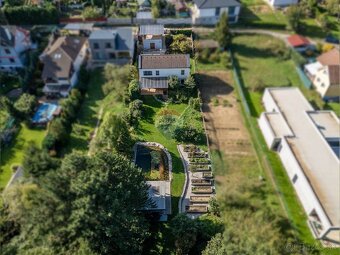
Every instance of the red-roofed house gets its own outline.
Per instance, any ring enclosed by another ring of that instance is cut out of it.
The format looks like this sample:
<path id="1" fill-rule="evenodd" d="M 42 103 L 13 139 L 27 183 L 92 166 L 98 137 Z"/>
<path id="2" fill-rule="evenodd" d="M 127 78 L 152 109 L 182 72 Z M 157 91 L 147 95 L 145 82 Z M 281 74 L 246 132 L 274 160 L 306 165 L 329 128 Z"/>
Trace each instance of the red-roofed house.
<path id="1" fill-rule="evenodd" d="M 310 49 L 311 45 L 308 39 L 300 35 L 295 34 L 288 37 L 287 40 L 290 46 L 294 48 L 295 50 L 300 52 L 305 51 L 309 49 Z"/>

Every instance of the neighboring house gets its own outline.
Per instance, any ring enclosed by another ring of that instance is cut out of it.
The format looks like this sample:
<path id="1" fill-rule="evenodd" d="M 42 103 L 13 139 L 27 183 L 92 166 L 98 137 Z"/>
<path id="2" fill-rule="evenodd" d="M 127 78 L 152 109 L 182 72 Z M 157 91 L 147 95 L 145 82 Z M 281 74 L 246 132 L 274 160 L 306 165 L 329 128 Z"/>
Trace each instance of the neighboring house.
<path id="1" fill-rule="evenodd" d="M 32 48 L 32 43 L 30 37 L 30 32 L 22 28 L 14 26 L 0 26 L 0 70 L 5 71 L 11 72 L 24 67 L 24 53 L 28 50 Z"/>
<path id="2" fill-rule="evenodd" d="M 170 2 L 174 5 L 176 12 L 176 14 L 177 16 L 185 18 L 189 16 L 189 11 L 187 6 L 185 2 L 186 1 L 180 0 L 171 0 Z"/>
<path id="3" fill-rule="evenodd" d="M 111 63 L 120 65 L 130 63 L 133 57 L 135 44 L 133 43 L 135 42 L 133 33 L 132 28 L 119 28 L 107 30 L 103 29 L 93 31 L 88 39 L 90 48 L 91 56 L 91 65 L 94 67 L 99 66 L 103 66 L 107 63 Z"/>
<path id="4" fill-rule="evenodd" d="M 333 111 L 315 111 L 298 88 L 291 87 L 267 88 L 264 93 L 262 101 L 266 112 L 262 113 L 258 121 L 262 133 L 269 148 L 275 150 L 278 154 L 307 216 L 307 222 L 315 238 L 331 243 L 336 244 L 340 244 L 340 181 L 339 176 L 340 162 L 339 164 L 340 150 L 339 143 L 340 139 L 339 128 L 340 130 L 339 120 Z"/>
<path id="5" fill-rule="evenodd" d="M 149 0 L 138 0 L 139 9 L 143 10 L 148 9 L 152 8 L 151 7 L 151 1 Z"/>
<path id="6" fill-rule="evenodd" d="M 69 31 L 67 32 L 71 35 L 84 35 L 88 36 L 92 32 L 94 24 L 92 23 L 69 23 L 68 25 L 67 23 L 63 29 Z"/>
<path id="7" fill-rule="evenodd" d="M 316 90 L 324 100 L 330 100 L 339 101 L 340 97 L 340 53 L 338 49 L 334 48 L 334 49 L 319 56 L 316 61 L 317 62 L 305 65 L 305 69 L 306 73 L 311 80 Z"/>
<path id="8" fill-rule="evenodd" d="M 190 74 L 190 56 L 187 54 L 165 54 L 157 55 L 153 55 L 140 55 L 138 64 L 139 72 L 139 78 L 141 94 L 144 95 L 167 95 L 168 89 L 168 78 L 171 76 L 177 76 L 183 82 Z"/>
<path id="9" fill-rule="evenodd" d="M 192 10 L 192 16 L 193 24 L 202 24 L 213 25 L 217 23 L 219 19 L 223 12 L 225 12 L 228 14 L 228 18 L 230 23 L 235 23 L 238 21 L 241 5 L 238 1 L 234 0 L 193 0 L 194 4 Z"/>
<path id="10" fill-rule="evenodd" d="M 287 40 L 290 46 L 294 49 L 299 52 L 303 52 L 310 49 L 313 49 L 313 47 L 307 38 L 304 37 L 300 35 L 295 34 L 288 37 Z"/>
<path id="11" fill-rule="evenodd" d="M 138 38 L 139 44 L 140 45 L 142 46 L 143 52 L 156 52 L 165 53 L 166 48 L 165 47 L 164 26 L 165 25 L 141 25 L 139 28 Z"/>
<path id="12" fill-rule="evenodd" d="M 67 97 L 71 89 L 76 85 L 78 78 L 78 72 L 81 66 L 84 62 L 87 54 L 87 40 L 85 37 L 71 36 L 61 36 L 55 40 L 48 46 L 40 57 L 40 59 L 43 64 L 42 78 L 45 84 L 43 91 L 46 95 L 56 97 L 60 96 Z"/>
<path id="13" fill-rule="evenodd" d="M 299 1 L 297 0 L 267 0 L 267 1 L 271 6 L 275 8 L 276 7 L 282 7 L 298 4 Z"/>

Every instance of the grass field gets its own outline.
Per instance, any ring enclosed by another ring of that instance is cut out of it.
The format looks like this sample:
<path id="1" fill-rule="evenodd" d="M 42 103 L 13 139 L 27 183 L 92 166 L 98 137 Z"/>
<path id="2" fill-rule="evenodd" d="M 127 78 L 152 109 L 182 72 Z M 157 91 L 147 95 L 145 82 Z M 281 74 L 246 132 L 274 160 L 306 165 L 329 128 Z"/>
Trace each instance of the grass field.
<path id="1" fill-rule="evenodd" d="M 46 131 L 42 129 L 31 129 L 27 128 L 24 124 L 22 124 L 18 133 L 9 146 L 2 149 L 1 154 L 0 163 L 0 167 L 2 171 L 0 174 L 0 189 L 5 187 L 7 183 L 11 177 L 12 173 L 12 166 L 21 164 L 26 150 L 28 145 L 32 140 L 37 146 L 41 147 L 41 145 L 46 133 Z"/>
<path id="2" fill-rule="evenodd" d="M 240 81 L 244 89 L 245 98 L 250 110 L 249 116 L 243 109 L 247 127 L 250 131 L 253 142 L 255 146 L 255 149 L 262 164 L 269 174 L 273 176 L 278 192 L 283 200 L 284 207 L 294 228 L 299 239 L 306 245 L 310 245 L 315 251 L 319 251 L 322 254 L 338 254 L 339 250 L 321 249 L 319 242 L 314 239 L 307 225 L 306 216 L 287 175 L 277 154 L 268 149 L 260 131 L 257 125 L 257 118 L 262 110 L 261 101 L 261 93 L 257 92 L 252 92 L 252 77 L 260 73 L 265 84 L 271 86 L 281 86 L 285 85 L 286 77 L 294 82 L 292 85 L 299 87 L 314 106 L 323 103 L 315 92 L 304 88 L 299 81 L 293 65 L 290 61 L 276 61 L 274 56 L 270 56 L 264 47 L 266 41 L 268 41 L 268 37 L 262 36 L 241 36 L 234 39 L 235 65 L 239 74 Z M 264 57 L 261 60 L 261 51 Z M 253 50 L 248 49 L 253 48 Z"/>
<path id="3" fill-rule="evenodd" d="M 112 111 L 121 112 L 124 108 L 123 103 L 116 100 L 114 92 L 109 94 L 110 95 L 105 96 L 103 92 L 102 87 L 105 82 L 104 77 L 102 73 L 102 69 L 98 69 L 91 72 L 90 79 L 88 86 L 88 89 L 84 100 L 82 104 L 75 123 L 74 122 L 73 128 L 68 145 L 64 149 L 64 154 L 72 152 L 72 150 L 87 151 L 91 135 L 94 130 L 96 126 L 100 111 L 101 107 L 103 110 L 103 116 L 108 110 Z"/>
<path id="4" fill-rule="evenodd" d="M 172 158 L 173 164 L 172 176 L 173 180 L 171 184 L 172 206 L 172 210 L 173 214 L 177 214 L 178 210 L 178 204 L 181 193 L 183 188 L 185 176 L 183 167 L 182 162 L 177 149 L 177 143 L 175 140 L 165 136 L 156 128 L 155 124 L 155 120 L 156 114 L 164 105 L 156 100 L 152 97 L 143 97 L 144 104 L 144 108 L 143 117 L 141 121 L 140 125 L 137 131 L 137 135 L 140 140 L 144 141 L 157 142 L 161 144 L 167 148 L 170 153 Z M 169 104 L 168 107 L 171 110 L 178 112 L 179 114 L 183 112 L 187 106 L 186 104 Z"/>
<path id="5" fill-rule="evenodd" d="M 270 51 L 270 43 L 278 39 L 276 39 L 270 36 L 262 35 L 239 35 L 234 38 L 233 43 L 233 49 L 236 59 L 235 63 L 241 70 L 244 83 L 248 90 L 246 92 L 251 100 L 248 102 L 253 116 L 258 116 L 262 112 L 261 97 L 261 93 L 253 90 L 254 84 L 259 81 L 260 81 L 267 87 L 294 86 L 299 87 L 306 97 L 316 109 L 331 109 L 338 113 L 339 111 L 339 104 L 335 103 L 331 103 L 327 105 L 323 102 L 318 94 L 313 90 L 308 89 L 304 87 L 295 69 L 295 66 L 292 60 L 281 60 L 274 54 Z"/>

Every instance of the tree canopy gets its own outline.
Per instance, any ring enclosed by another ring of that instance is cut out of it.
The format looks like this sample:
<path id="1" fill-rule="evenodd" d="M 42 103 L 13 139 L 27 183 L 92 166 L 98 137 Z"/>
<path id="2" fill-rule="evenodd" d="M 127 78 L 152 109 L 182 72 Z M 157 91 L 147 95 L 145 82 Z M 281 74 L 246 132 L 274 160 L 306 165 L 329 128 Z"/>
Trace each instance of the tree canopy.
<path id="1" fill-rule="evenodd" d="M 228 16 L 226 12 L 223 12 L 216 26 L 215 31 L 216 39 L 218 42 L 221 48 L 225 49 L 229 47 L 231 43 L 232 37 L 232 36 L 229 29 Z"/>
<path id="2" fill-rule="evenodd" d="M 140 211 L 144 207 L 149 204 L 148 187 L 140 170 L 123 157 L 106 152 L 102 152 L 91 157 L 78 153 L 74 153 L 65 157 L 60 168 L 56 171 L 49 172 L 39 183 L 35 184 L 28 182 L 17 184 L 6 190 L 4 197 L 7 207 L 8 222 L 12 221 L 20 225 L 20 233 L 5 245 L 6 250 L 15 250 L 20 254 L 35 250 L 40 254 L 62 254 L 140 254 L 143 242 L 148 235 L 148 225 Z"/>

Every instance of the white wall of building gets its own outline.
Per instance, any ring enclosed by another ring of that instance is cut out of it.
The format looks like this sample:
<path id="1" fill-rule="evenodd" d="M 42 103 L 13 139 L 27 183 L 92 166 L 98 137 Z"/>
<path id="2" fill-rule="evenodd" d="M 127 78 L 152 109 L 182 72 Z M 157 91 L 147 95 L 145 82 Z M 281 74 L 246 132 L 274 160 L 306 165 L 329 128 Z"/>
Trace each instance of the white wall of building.
<path id="1" fill-rule="evenodd" d="M 298 3 L 298 0 L 268 0 L 269 4 L 275 7 L 276 6 L 286 6 L 293 5 Z"/>
<path id="2" fill-rule="evenodd" d="M 180 79 L 186 79 L 190 74 L 190 68 L 173 68 L 171 69 L 139 69 L 139 77 L 165 77 L 176 76 Z M 144 75 L 143 71 L 152 71 L 152 75 Z M 184 70 L 184 75 L 181 74 L 181 71 Z M 156 75 L 156 71 L 159 71 L 159 75 Z"/>
<path id="3" fill-rule="evenodd" d="M 237 22 L 240 11 L 240 7 L 236 6 L 233 13 L 229 15 L 229 8 L 227 7 L 220 8 L 219 15 L 216 15 L 216 8 L 202 9 L 198 9 L 196 5 L 192 8 L 192 16 L 193 22 L 194 24 L 199 23 L 210 23 L 215 24 L 219 19 L 223 12 L 226 12 L 230 17 L 235 16 L 236 16 L 236 18 L 234 22 Z"/>
<path id="4" fill-rule="evenodd" d="M 264 112 L 263 112 L 258 120 L 258 124 L 262 132 L 265 139 L 266 143 L 269 148 L 272 148 L 273 145 L 276 137 L 275 136 L 274 132 L 273 132 L 269 122 L 268 121 L 266 117 Z"/>
<path id="5" fill-rule="evenodd" d="M 153 42 L 155 44 L 155 48 L 153 49 L 162 49 L 162 40 L 161 38 L 159 39 L 144 39 L 143 42 L 143 49 L 148 50 L 152 49 L 151 48 L 150 46 Z"/>

